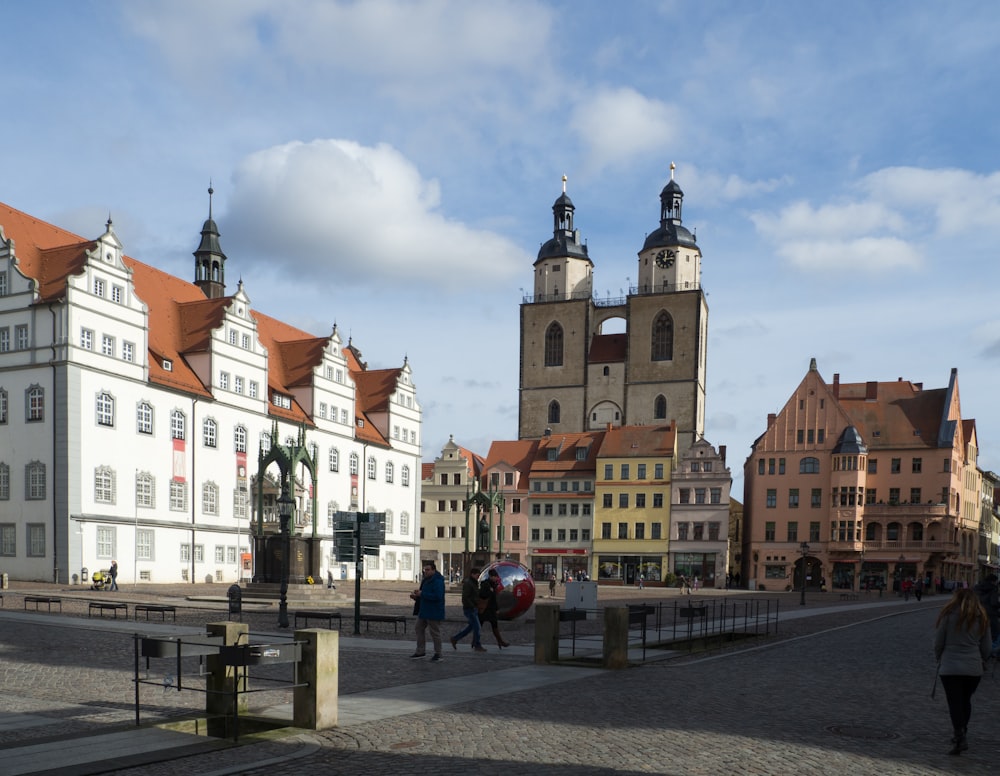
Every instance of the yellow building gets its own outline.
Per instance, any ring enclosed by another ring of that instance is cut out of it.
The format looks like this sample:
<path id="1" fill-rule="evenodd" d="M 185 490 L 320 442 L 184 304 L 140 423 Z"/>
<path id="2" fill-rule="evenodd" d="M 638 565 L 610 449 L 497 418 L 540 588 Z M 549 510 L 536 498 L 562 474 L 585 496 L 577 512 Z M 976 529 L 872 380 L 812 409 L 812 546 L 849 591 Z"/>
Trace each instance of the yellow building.
<path id="1" fill-rule="evenodd" d="M 671 483 L 677 448 L 677 426 L 673 422 L 666 426 L 628 426 L 609 429 L 606 433 L 597 458 L 592 578 L 600 583 L 633 585 L 641 582 L 660 586 L 668 569 Z"/>

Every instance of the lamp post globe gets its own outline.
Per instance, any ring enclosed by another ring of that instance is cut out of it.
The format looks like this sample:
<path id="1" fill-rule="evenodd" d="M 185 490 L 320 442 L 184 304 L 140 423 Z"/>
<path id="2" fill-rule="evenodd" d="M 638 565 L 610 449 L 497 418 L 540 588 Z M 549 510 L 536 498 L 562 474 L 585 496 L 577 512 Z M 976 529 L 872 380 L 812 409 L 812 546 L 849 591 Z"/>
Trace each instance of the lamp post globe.
<path id="1" fill-rule="evenodd" d="M 287 595 L 289 574 L 290 534 L 290 522 L 294 503 L 288 492 L 287 484 L 282 487 L 281 495 L 278 499 L 279 524 L 282 546 L 282 560 L 278 627 L 286 629 L 289 625 L 287 603 Z"/>

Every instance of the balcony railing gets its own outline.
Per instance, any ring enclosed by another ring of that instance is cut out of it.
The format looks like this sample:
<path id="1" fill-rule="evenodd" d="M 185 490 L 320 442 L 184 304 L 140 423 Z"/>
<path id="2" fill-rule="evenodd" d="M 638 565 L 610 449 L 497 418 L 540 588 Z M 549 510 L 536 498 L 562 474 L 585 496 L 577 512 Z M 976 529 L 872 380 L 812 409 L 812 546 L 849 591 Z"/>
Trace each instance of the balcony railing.
<path id="1" fill-rule="evenodd" d="M 910 503 L 888 504 L 878 503 L 880 504 L 865 504 L 864 509 L 865 517 L 871 519 L 892 518 L 897 520 L 907 518 L 919 519 L 940 518 L 949 516 L 948 505 L 943 503 L 925 504 Z"/>

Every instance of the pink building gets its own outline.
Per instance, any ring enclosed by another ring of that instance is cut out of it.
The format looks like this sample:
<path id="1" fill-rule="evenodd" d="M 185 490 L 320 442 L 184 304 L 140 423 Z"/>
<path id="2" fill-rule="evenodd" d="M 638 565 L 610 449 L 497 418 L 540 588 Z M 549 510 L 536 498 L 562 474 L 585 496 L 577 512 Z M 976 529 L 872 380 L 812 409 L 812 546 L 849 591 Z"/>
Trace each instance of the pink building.
<path id="1" fill-rule="evenodd" d="M 743 575 L 752 588 L 778 590 L 805 587 L 856 590 L 884 584 L 890 591 L 904 578 L 975 583 L 981 486 L 975 422 L 961 418 L 957 370 L 953 368 L 946 388 L 925 390 L 921 384 L 902 380 L 891 382 L 841 383 L 837 374 L 829 386 L 820 375 L 813 358 L 808 372 L 779 413 L 768 417 L 767 428 L 755 442 L 744 468 L 745 531 L 742 558 Z"/>

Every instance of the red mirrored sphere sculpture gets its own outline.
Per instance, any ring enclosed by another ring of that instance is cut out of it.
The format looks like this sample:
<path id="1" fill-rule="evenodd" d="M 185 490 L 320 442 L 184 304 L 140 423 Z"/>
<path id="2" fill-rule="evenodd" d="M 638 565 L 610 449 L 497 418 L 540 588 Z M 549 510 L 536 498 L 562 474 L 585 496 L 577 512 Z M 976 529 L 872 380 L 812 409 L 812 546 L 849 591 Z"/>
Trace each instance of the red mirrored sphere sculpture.
<path id="1" fill-rule="evenodd" d="M 535 585 L 528 568 L 519 563 L 512 561 L 497 561 L 484 568 L 479 577 L 480 581 L 486 579 L 491 569 L 495 569 L 499 573 L 501 588 L 497 593 L 498 609 L 498 618 L 505 620 L 512 620 L 524 614 L 532 605 L 535 595 Z"/>

